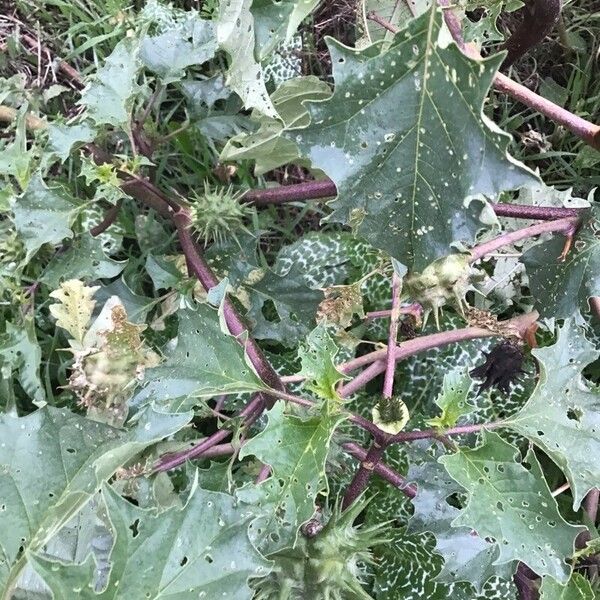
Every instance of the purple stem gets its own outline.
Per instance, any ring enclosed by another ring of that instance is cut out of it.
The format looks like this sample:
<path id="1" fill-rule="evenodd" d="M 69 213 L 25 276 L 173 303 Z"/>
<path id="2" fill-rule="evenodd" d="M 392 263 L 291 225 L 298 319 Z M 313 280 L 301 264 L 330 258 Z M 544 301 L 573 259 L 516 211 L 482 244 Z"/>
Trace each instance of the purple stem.
<path id="1" fill-rule="evenodd" d="M 153 472 L 158 472 L 167 471 L 179 467 L 187 461 L 204 454 L 211 449 L 218 445 L 232 433 L 229 429 L 221 429 L 202 441 L 196 446 L 177 452 L 166 454 L 160 457 L 156 462 L 153 468 Z M 259 417 L 264 407 L 264 401 L 261 394 L 256 394 L 253 398 L 238 415 L 244 419 L 244 425 L 247 427 Z"/>
<path id="2" fill-rule="evenodd" d="M 361 460 L 359 468 L 346 490 L 342 504 L 342 510 L 347 509 L 363 492 L 366 488 L 373 472 L 383 457 L 387 444 L 381 444 L 376 441 L 374 441 L 365 458 Z"/>
<path id="3" fill-rule="evenodd" d="M 181 246 L 188 265 L 188 269 L 200 282 L 207 291 L 217 286 L 218 281 L 201 255 L 191 233 L 189 217 L 183 210 L 173 214 L 173 220 L 176 226 Z M 253 338 L 248 337 L 244 344 L 248 357 L 260 379 L 270 387 L 274 389 L 285 389 L 278 375 L 264 355 L 256 342 Z M 241 340 L 241 337 L 248 329 L 230 300 L 226 297 L 223 307 L 224 317 L 230 332 Z"/>
<path id="4" fill-rule="evenodd" d="M 489 241 L 474 247 L 471 251 L 471 262 L 474 262 L 504 246 L 512 244 L 521 240 L 552 232 L 556 233 L 560 232 L 567 236 L 572 236 L 577 229 L 578 217 L 568 217 L 552 221 L 546 221 L 521 229 L 503 234 Z"/>
<path id="5" fill-rule="evenodd" d="M 255 481 L 256 486 L 268 478 L 271 472 L 271 468 L 268 464 L 263 464 Z"/>
<path id="6" fill-rule="evenodd" d="M 393 469 L 383 463 L 379 463 L 374 466 L 374 471 L 380 476 L 400 490 L 407 496 L 410 498 L 414 498 L 417 493 L 417 487 L 407 482 L 407 480 Z M 350 454 L 359 460 L 364 461 L 368 455 L 367 451 L 354 442 L 348 442 L 343 444 L 343 448 Z"/>
<path id="7" fill-rule="evenodd" d="M 504 426 L 504 421 L 493 422 L 478 424 L 474 424 L 459 426 L 442 431 L 444 436 L 462 435 L 479 432 L 484 429 L 495 429 Z M 413 441 L 432 438 L 438 438 L 440 431 L 435 429 L 429 429 L 431 430 L 401 432 L 395 435 L 391 438 L 390 443 L 397 443 Z"/>
<path id="8" fill-rule="evenodd" d="M 600 498 L 600 489 L 592 489 L 587 495 L 584 501 L 584 509 L 593 525 L 595 524 L 598 512 L 598 506 Z"/>
<path id="9" fill-rule="evenodd" d="M 396 362 L 395 355 L 395 350 L 397 342 L 399 311 L 401 280 L 394 271 L 392 282 L 392 306 L 391 311 L 387 349 L 386 362 L 386 368 L 384 377 L 383 394 L 384 398 L 391 398 L 393 394 L 393 386 Z"/>
<path id="10" fill-rule="evenodd" d="M 98 224 L 90 229 L 90 234 L 94 237 L 96 237 L 105 231 L 114 223 L 118 216 L 122 203 L 121 198 L 116 204 L 111 207 L 105 212 L 104 219 Z"/>
<path id="11" fill-rule="evenodd" d="M 400 306 L 398 310 L 399 314 L 408 314 L 413 316 L 418 319 L 420 319 L 423 311 L 422 306 L 418 303 L 414 303 L 403 307 Z M 387 318 L 391 316 L 392 312 L 391 310 L 381 310 L 377 311 L 373 311 L 366 313 L 366 318 L 369 319 L 383 318 Z"/>
<path id="12" fill-rule="evenodd" d="M 596 296 L 592 297 L 590 297 L 589 302 L 592 311 L 596 316 L 599 320 L 600 318 L 600 297 Z"/>

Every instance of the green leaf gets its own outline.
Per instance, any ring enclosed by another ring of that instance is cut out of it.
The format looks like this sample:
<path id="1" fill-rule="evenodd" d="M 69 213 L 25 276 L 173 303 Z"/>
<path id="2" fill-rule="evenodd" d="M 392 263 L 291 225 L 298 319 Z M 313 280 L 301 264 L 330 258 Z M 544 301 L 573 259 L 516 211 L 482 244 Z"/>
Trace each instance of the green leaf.
<path id="1" fill-rule="evenodd" d="M 432 536 L 427 534 L 410 534 L 401 529 L 393 532 L 390 542 L 377 548 L 374 553 L 376 559 L 374 583 L 375 599 L 381 600 L 516 600 L 517 591 L 513 583 L 496 577 L 489 580 L 480 593 L 476 593 L 468 583 L 446 584 L 438 580 L 437 576 L 442 566 L 442 558 L 433 551 Z"/>
<path id="2" fill-rule="evenodd" d="M 34 153 L 33 149 L 28 149 L 26 126 L 27 104 L 17 113 L 16 120 L 14 140 L 1 148 L 0 155 L 0 174 L 5 175 L 13 175 L 22 189 L 26 188 L 28 184 L 31 172 L 31 164 L 34 157 Z"/>
<path id="3" fill-rule="evenodd" d="M 330 101 L 308 105 L 312 122 L 308 128 L 290 133 L 314 166 L 323 169 L 337 184 L 338 198 L 330 205 L 335 209 L 330 219 L 353 226 L 355 232 L 410 267 L 420 271 L 433 260 L 449 253 L 450 244 L 457 241 L 470 242 L 481 226 L 479 201 L 465 205 L 465 200 L 478 194 L 494 196 L 503 190 L 516 188 L 532 180 L 534 176 L 508 157 L 506 150 L 509 138 L 482 116 L 482 105 L 501 58 L 497 56 L 479 61 L 467 59 L 453 43 L 444 49 L 439 42 L 441 16 L 435 6 L 431 11 L 412 21 L 407 30 L 398 34 L 386 52 L 376 56 L 372 47 L 359 52 L 335 42 L 329 41 L 336 89 Z"/>
<path id="4" fill-rule="evenodd" d="M 97 70 L 83 93 L 79 103 L 87 108 L 89 116 L 97 125 L 108 124 L 118 127 L 124 127 L 128 124 L 135 94 L 138 90 L 137 77 L 140 68 L 139 53 L 139 42 L 134 38 L 125 38 L 117 44 L 102 66 Z"/>
<path id="5" fill-rule="evenodd" d="M 307 379 L 306 387 L 325 400 L 339 400 L 339 395 L 336 390 L 337 383 L 346 378 L 335 366 L 334 360 L 338 352 L 338 346 L 331 337 L 324 325 L 320 324 L 308 335 L 306 343 L 299 351 L 302 368 L 299 374 Z"/>
<path id="6" fill-rule="evenodd" d="M 262 68 L 255 56 L 255 44 L 254 19 L 250 10 L 253 0 L 219 0 L 219 14 L 216 26 L 217 36 L 219 47 L 229 55 L 230 61 L 226 83 L 243 99 L 245 108 L 255 108 L 269 117 L 277 118 L 277 113 L 269 97 L 265 84 Z"/>
<path id="7" fill-rule="evenodd" d="M 594 600 L 596 596 L 589 581 L 585 577 L 578 573 L 574 573 L 566 586 L 562 586 L 554 580 L 547 577 L 542 580 L 542 584 L 540 590 L 540 600 Z"/>
<path id="8" fill-rule="evenodd" d="M 310 331 L 314 325 L 318 306 L 323 297 L 322 291 L 310 289 L 305 283 L 302 275 L 297 268 L 293 268 L 283 277 L 267 269 L 263 276 L 256 282 L 245 286 L 250 293 L 250 307 L 248 311 L 248 317 L 252 324 L 252 336 L 257 339 L 268 339 L 278 341 L 287 346 L 292 346 Z M 269 308 L 274 309 L 275 314 L 265 313 Z"/>
<path id="9" fill-rule="evenodd" d="M 48 127 L 48 131 L 49 143 L 48 150 L 63 162 L 69 158 L 72 149 L 75 144 L 90 142 L 95 138 L 96 132 L 89 124 L 84 122 L 79 124 L 71 125 L 51 123 Z"/>
<path id="10" fill-rule="evenodd" d="M 249 577 L 264 575 L 269 569 L 269 564 L 250 543 L 247 532 L 248 514 L 236 506 L 232 497 L 221 493 L 202 490 L 195 485 L 184 508 L 172 508 L 157 514 L 155 510 L 144 510 L 130 503 L 105 485 L 101 493 L 115 533 L 115 544 L 111 553 L 112 565 L 110 579 L 102 593 L 97 594 L 93 588 L 95 577 L 95 565 L 90 556 L 83 565 L 66 565 L 37 557 L 33 557 L 35 567 L 54 593 L 54 598 L 70 598 L 76 589 L 78 597 L 103 600 L 118 598 L 207 598 L 225 597 L 251 600 L 252 594 L 247 582 Z"/>
<path id="11" fill-rule="evenodd" d="M 490 578 L 496 576 L 510 581 L 517 565 L 512 561 L 501 565 L 495 564 L 499 555 L 498 547 L 479 536 L 475 535 L 470 527 L 453 527 L 452 522 L 459 517 L 461 511 L 450 503 L 451 496 L 462 492 L 461 488 L 445 471 L 443 466 L 430 459 L 418 465 L 411 464 L 407 479 L 418 484 L 418 492 L 413 501 L 414 513 L 409 522 L 409 532 L 432 533 L 435 537 L 435 551 L 444 558 L 444 564 L 434 580 L 448 584 L 460 582 L 469 582 L 479 593 Z"/>
<path id="12" fill-rule="evenodd" d="M 526 266 L 531 294 L 535 300 L 535 304 L 542 317 L 562 319 L 590 311 L 589 297 L 600 296 L 600 210 L 596 208 L 590 211 L 589 218 L 579 230 L 572 248 L 563 262 L 559 259 L 566 240 L 560 236 L 555 236 L 534 246 L 523 255 L 522 260 Z"/>
<path id="13" fill-rule="evenodd" d="M 146 259 L 145 268 L 149 275 L 156 290 L 176 288 L 180 284 L 183 279 L 183 275 L 178 269 L 173 259 L 169 260 L 169 257 L 157 256 L 149 254 Z"/>
<path id="14" fill-rule="evenodd" d="M 325 464 L 333 433 L 343 417 L 324 414 L 304 420 L 284 413 L 285 404 L 279 400 L 268 412 L 268 423 L 264 430 L 246 443 L 239 452 L 240 459 L 251 455 L 272 468 L 272 476 L 258 485 L 249 484 L 237 491 L 239 499 L 252 506 L 258 515 L 250 529 L 251 536 L 266 555 L 294 545 L 298 528 L 313 516 L 315 508 L 315 497 L 327 487 Z"/>
<path id="15" fill-rule="evenodd" d="M 66 238 L 72 237 L 73 233 L 70 227 L 77 213 L 77 207 L 72 199 L 60 187 L 46 187 L 39 173 L 32 177 L 26 190 L 15 202 L 13 208 L 15 227 L 27 250 L 27 262 L 45 244 L 59 244 Z"/>
<path id="16" fill-rule="evenodd" d="M 6 322 L 6 333 L 0 336 L 0 374 L 3 379 L 9 380 L 13 371 L 17 371 L 20 385 L 36 404 L 43 404 L 45 395 L 39 372 L 41 363 L 42 353 L 36 337 L 34 322 L 28 319 L 23 326 L 19 327 L 10 322 Z"/>
<path id="17" fill-rule="evenodd" d="M 251 9 L 255 22 L 257 50 L 260 61 L 264 60 L 279 44 L 290 40 L 303 20 L 318 6 L 320 0 L 253 0 Z"/>
<path id="18" fill-rule="evenodd" d="M 125 267 L 126 261 L 121 262 L 111 259 L 104 253 L 101 239 L 92 237 L 90 233 L 86 232 L 79 236 L 64 253 L 55 255 L 46 268 L 41 279 L 45 284 L 54 289 L 58 287 L 62 281 L 70 279 L 79 279 L 87 283 L 100 279 L 116 277 Z"/>
<path id="19" fill-rule="evenodd" d="M 517 560 L 526 564 L 540 576 L 550 576 L 562 583 L 567 583 L 572 570 L 565 560 L 573 554 L 574 540 L 583 528 L 571 525 L 563 519 L 549 489 L 535 454 L 530 449 L 525 460 L 527 467 L 515 460 L 518 454 L 517 448 L 506 442 L 496 433 L 483 431 L 483 444 L 474 449 L 464 449 L 454 454 L 441 457 L 440 461 L 449 473 L 468 493 L 466 506 L 454 520 L 452 526 L 464 526 L 475 530 L 481 537 L 493 539 L 499 550 L 498 565 Z"/>
<path id="20" fill-rule="evenodd" d="M 137 404 L 153 401 L 172 410 L 180 410 L 189 404 L 188 400 L 200 397 L 208 397 L 220 394 L 231 394 L 267 390 L 265 386 L 247 362 L 243 348 L 236 339 L 221 330 L 217 312 L 207 305 L 198 304 L 194 309 L 186 309 L 178 312 L 179 326 L 176 347 L 166 353 L 166 361 L 160 366 L 146 370 L 144 389 L 133 400 Z"/>
<path id="21" fill-rule="evenodd" d="M 298 148 L 292 140 L 282 136 L 282 132 L 290 128 L 306 126 L 310 121 L 308 111 L 302 103 L 306 100 L 323 100 L 331 97 L 331 91 L 328 85 L 314 76 L 292 78 L 280 85 L 271 97 L 274 106 L 282 120 L 267 117 L 259 113 L 253 115 L 260 125 L 257 131 L 252 133 L 242 133 L 230 139 L 222 150 L 220 157 L 221 161 L 237 161 L 250 159 L 256 161 L 255 174 L 260 175 L 286 164 L 296 161 L 300 155 Z"/>
<path id="22" fill-rule="evenodd" d="M 189 421 L 191 414 L 170 415 L 147 410 L 139 415 L 133 428 L 129 431 L 119 430 L 90 420 L 65 410 L 48 406 L 20 419 L 6 414 L 0 417 L 0 465 L 0 487 L 3 491 L 0 515 L 0 574 L 4 577 L 0 582 L 0 589 L 5 591 L 4 597 L 10 597 L 6 590 L 12 589 L 27 561 L 29 552 L 36 552 L 96 494 L 100 483 L 109 479 L 116 469 L 149 445 L 177 431 Z"/>
<path id="23" fill-rule="evenodd" d="M 209 60 L 214 56 L 217 46 L 213 23 L 195 16 L 191 16 L 185 21 L 158 35 L 143 38 L 140 45 L 140 60 L 147 68 L 157 74 L 164 84 L 176 82 L 182 78 L 187 67 L 194 65 L 200 65 Z"/>
<path id="24" fill-rule="evenodd" d="M 473 411 L 476 407 L 466 400 L 472 385 L 472 381 L 468 373 L 462 369 L 457 369 L 444 375 L 442 391 L 435 401 L 437 405 L 443 412 L 440 416 L 430 419 L 427 422 L 430 426 L 442 429 L 450 428 L 456 425 L 459 418 Z"/>
<path id="25" fill-rule="evenodd" d="M 540 379 L 527 403 L 518 414 L 507 421 L 507 425 L 539 446 L 564 472 L 571 486 L 574 508 L 578 508 L 588 491 L 597 486 L 600 479 L 600 464 L 589 457 L 600 455 L 600 394 L 598 389 L 591 390 L 582 377 L 582 372 L 586 365 L 596 360 L 600 354 L 597 348 L 586 339 L 581 330 L 568 320 L 558 331 L 556 343 L 551 346 L 532 350 L 540 365 Z"/>

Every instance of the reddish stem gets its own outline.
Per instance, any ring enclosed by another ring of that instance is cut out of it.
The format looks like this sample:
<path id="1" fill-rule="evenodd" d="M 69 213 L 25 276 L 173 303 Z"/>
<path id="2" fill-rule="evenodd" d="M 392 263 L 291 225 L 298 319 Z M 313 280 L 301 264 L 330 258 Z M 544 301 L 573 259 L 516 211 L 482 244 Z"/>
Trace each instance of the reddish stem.
<path id="1" fill-rule="evenodd" d="M 243 343 L 241 338 L 249 330 L 229 299 L 225 298 L 223 305 L 223 312 L 229 331 L 244 344 L 248 357 L 260 379 L 271 388 L 283 390 L 284 387 L 277 373 L 270 364 L 253 338 L 249 337 Z M 172 219 L 176 226 L 181 246 L 187 262 L 189 271 L 198 279 L 207 291 L 217 286 L 219 283 L 200 253 L 196 243 L 191 234 L 189 217 L 187 213 L 181 210 L 173 215 Z"/>
<path id="2" fill-rule="evenodd" d="M 109 228 L 116 220 L 118 216 L 120 209 L 122 205 L 122 200 L 118 200 L 116 204 L 111 207 L 105 212 L 104 219 L 98 224 L 90 229 L 90 233 L 94 238 L 101 234 Z"/>
<path id="3" fill-rule="evenodd" d="M 599 320 L 600 318 L 600 297 L 596 296 L 592 297 L 590 297 L 589 302 L 592 311 Z"/>
<path id="4" fill-rule="evenodd" d="M 342 511 L 347 508 L 361 495 L 366 488 L 373 472 L 383 457 L 387 444 L 380 444 L 375 440 L 365 457 L 361 460 L 359 468 L 346 490 L 342 504 Z"/>
<path id="5" fill-rule="evenodd" d="M 204 454 L 211 449 L 218 445 L 232 433 L 229 429 L 221 429 L 202 441 L 196 446 L 177 452 L 166 454 L 160 457 L 156 462 L 153 468 L 153 472 L 158 472 L 167 471 L 179 467 L 187 461 Z M 261 394 L 257 394 L 244 408 L 238 415 L 244 419 L 244 425 L 247 427 L 259 417 L 264 408 L 264 401 Z"/>
<path id="6" fill-rule="evenodd" d="M 571 236 L 576 232 L 578 221 L 578 217 L 568 217 L 559 220 L 542 222 L 529 227 L 506 233 L 475 247 L 471 251 L 471 256 L 470 261 L 474 262 L 504 246 L 512 244 L 525 239 L 543 234 L 552 232 L 556 233 L 560 232 L 567 236 Z"/>
<path id="7" fill-rule="evenodd" d="M 417 493 L 417 487 L 407 482 L 407 480 L 393 469 L 383 463 L 379 463 L 374 466 L 374 470 L 377 474 L 403 492 L 407 496 L 410 498 L 414 498 Z M 367 451 L 354 442 L 348 442 L 343 444 L 343 448 L 350 454 L 356 458 L 362 461 L 366 459 L 368 454 Z"/>

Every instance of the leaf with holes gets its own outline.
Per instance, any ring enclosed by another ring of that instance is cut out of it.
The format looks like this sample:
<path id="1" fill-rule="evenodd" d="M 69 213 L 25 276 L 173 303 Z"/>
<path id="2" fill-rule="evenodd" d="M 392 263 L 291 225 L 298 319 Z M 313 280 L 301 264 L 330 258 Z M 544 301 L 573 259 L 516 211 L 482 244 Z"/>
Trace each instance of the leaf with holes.
<path id="1" fill-rule="evenodd" d="M 128 124 L 135 94 L 140 89 L 137 83 L 137 76 L 141 66 L 139 59 L 139 42 L 134 38 L 125 38 L 117 44 L 112 52 L 106 59 L 104 63 L 91 78 L 86 88 L 82 93 L 80 104 L 86 108 L 89 115 L 96 125 L 107 124 L 117 127 L 124 127 Z"/>
<path id="2" fill-rule="evenodd" d="M 0 476 L 0 487 L 3 491 L 0 516 L 0 589 L 9 597 L 7 593 L 16 583 L 32 552 L 37 551 L 90 500 L 102 482 L 107 481 L 117 469 L 149 445 L 176 432 L 189 421 L 191 414 L 172 415 L 146 410 L 139 415 L 130 431 L 116 429 L 90 420 L 64 409 L 45 407 L 25 417 L 17 418 L 7 415 L 0 416 L 0 462 L 3 466 Z"/>
<path id="3" fill-rule="evenodd" d="M 598 485 L 600 478 L 600 464 L 589 457 L 600 455 L 600 391 L 586 383 L 582 376 L 582 370 L 600 356 L 598 348 L 588 341 L 581 330 L 569 320 L 558 331 L 557 341 L 554 345 L 531 351 L 540 364 L 540 376 L 538 384 L 522 410 L 507 421 L 507 425 L 539 446 L 564 472 L 571 486 L 575 510 L 579 507 L 587 492 Z"/>
<path id="4" fill-rule="evenodd" d="M 582 575 L 578 573 L 574 573 L 565 587 L 550 578 L 543 578 L 540 591 L 540 600 L 593 600 L 597 597 L 589 581 Z"/>
<path id="5" fill-rule="evenodd" d="M 230 394 L 268 390 L 248 363 L 242 346 L 235 338 L 221 330 L 217 312 L 208 305 L 196 305 L 194 309 L 178 311 L 179 327 L 176 345 L 165 353 L 166 359 L 164 363 L 146 371 L 145 386 L 132 402 L 137 405 L 154 402 L 173 410 L 180 411 L 194 403 L 194 399 L 222 394 Z"/>
<path id="6" fill-rule="evenodd" d="M 527 271 L 531 293 L 536 302 L 536 307 L 543 317 L 563 319 L 590 312 L 589 299 L 594 296 L 600 296 L 600 209 L 594 208 L 587 216 L 584 223 L 577 233 L 572 247 L 563 262 L 560 258 L 566 240 L 559 236 L 555 236 L 532 247 L 521 257 Z"/>
<path id="7" fill-rule="evenodd" d="M 79 279 L 85 282 L 95 281 L 99 279 L 116 277 L 125 267 L 126 261 L 121 262 L 114 260 L 106 255 L 103 249 L 101 240 L 94 237 L 88 231 L 77 238 L 65 252 L 55 255 L 46 268 L 40 280 L 50 287 L 56 289 L 63 281 L 71 279 Z"/>
<path id="8" fill-rule="evenodd" d="M 72 237 L 73 233 L 70 227 L 77 214 L 78 207 L 74 200 L 62 188 L 54 187 L 47 187 L 38 173 L 33 177 L 24 193 L 14 201 L 13 210 L 15 228 L 27 251 L 26 261 L 29 261 L 44 244 L 59 244 L 66 238 Z"/>
<path id="9" fill-rule="evenodd" d="M 445 559 L 443 565 L 435 581 L 451 584 L 462 582 L 468 582 L 480 593 L 489 579 L 493 577 L 500 577 L 509 581 L 517 567 L 514 561 L 496 565 L 499 555 L 498 545 L 490 543 L 480 536 L 476 535 L 470 527 L 453 527 L 452 522 L 460 516 L 460 510 L 452 504 L 453 497 L 461 493 L 462 489 L 445 471 L 443 466 L 427 457 L 421 464 L 412 464 L 406 479 L 417 483 L 418 495 L 412 500 L 415 512 L 409 522 L 409 532 L 414 533 L 432 533 L 435 537 L 435 551 Z"/>
<path id="10" fill-rule="evenodd" d="M 125 597 L 149 599 L 187 597 L 205 598 L 227 597 L 251 600 L 252 594 L 247 582 L 250 577 L 267 574 L 270 565 L 250 543 L 247 532 L 249 513 L 236 506 L 232 497 L 225 494 L 199 489 L 196 483 L 183 508 L 171 508 L 157 514 L 155 510 L 142 509 L 122 498 L 107 486 L 103 486 L 102 495 L 115 535 L 115 543 L 111 552 L 111 574 L 104 590 L 98 595 L 94 589 L 96 564 L 90 555 L 83 564 L 64 564 L 33 556 L 33 564 L 57 598 L 69 598 L 73 590 L 79 590 L 78 598 L 106 600 Z"/>
<path id="11" fill-rule="evenodd" d="M 256 32 L 257 53 L 262 62 L 275 48 L 279 44 L 290 40 L 302 22 L 313 10 L 319 4 L 319 0 L 253 0 L 251 10 L 254 17 Z"/>
<path id="12" fill-rule="evenodd" d="M 484 431 L 481 445 L 473 449 L 462 449 L 454 454 L 441 457 L 440 461 L 449 473 L 467 492 L 468 498 L 465 506 L 451 523 L 453 527 L 471 527 L 480 537 L 492 539 L 499 552 L 495 565 L 501 565 L 514 561 L 522 561 L 540 576 L 549 576 L 565 584 L 571 575 L 571 567 L 566 561 L 573 553 L 575 539 L 583 528 L 571 525 L 563 519 L 549 489 L 535 454 L 530 450 L 526 457 L 527 467 L 522 463 L 516 461 L 518 450 L 495 433 Z"/>
<path id="13" fill-rule="evenodd" d="M 458 241 L 471 242 L 482 225 L 479 219 L 482 204 L 466 200 L 477 194 L 494 196 L 503 190 L 517 188 L 534 180 L 534 176 L 507 155 L 508 137 L 483 117 L 481 107 L 501 57 L 477 61 L 467 59 L 454 44 L 443 48 L 439 40 L 441 15 L 435 8 L 411 22 L 406 30 L 397 34 L 388 50 L 376 56 L 372 47 L 357 52 L 333 41 L 329 43 L 334 68 L 335 90 L 330 101 L 308 104 L 312 122 L 308 128 L 290 133 L 314 166 L 322 169 L 336 182 L 338 197 L 331 205 L 334 209 L 331 219 L 352 226 L 355 232 L 410 267 L 419 271 L 434 259 L 448 254 L 451 244 Z"/>
<path id="14" fill-rule="evenodd" d="M 189 18 L 173 27 L 155 36 L 144 37 L 141 41 L 139 55 L 141 62 L 150 70 L 157 74 L 164 85 L 179 81 L 184 75 L 184 70 L 189 66 L 202 64 L 213 57 L 217 48 L 216 38 L 213 23 L 195 16 L 190 16 Z"/>
<path id="15" fill-rule="evenodd" d="M 436 403 L 443 413 L 438 417 L 428 420 L 428 424 L 441 429 L 453 427 L 457 422 L 459 418 L 471 412 L 475 409 L 474 405 L 468 402 L 467 398 L 472 385 L 472 381 L 467 372 L 457 369 L 444 375 L 442 391 L 436 400 Z"/>
<path id="16" fill-rule="evenodd" d="M 230 61 L 226 82 L 242 99 L 246 108 L 255 108 L 267 116 L 273 118 L 277 118 L 277 113 L 267 92 L 261 65 L 257 60 L 255 54 L 255 43 L 254 18 L 250 10 L 253 0 L 219 0 L 219 15 L 216 24 L 217 39 L 220 48 L 229 54 Z"/>
<path id="17" fill-rule="evenodd" d="M 327 412 L 304 420 L 284 413 L 284 402 L 278 401 L 268 413 L 268 423 L 264 430 L 245 444 L 240 451 L 239 457 L 255 456 L 259 461 L 272 467 L 272 476 L 258 485 L 248 484 L 238 491 L 239 500 L 250 505 L 257 515 L 251 526 L 251 537 L 264 553 L 268 554 L 294 545 L 298 528 L 312 517 L 315 509 L 315 497 L 327 487 L 325 464 L 333 433 L 343 418 L 339 416 L 329 416 Z"/>
<path id="18" fill-rule="evenodd" d="M 302 368 L 299 374 L 307 379 L 306 387 L 325 400 L 339 400 L 340 396 L 335 389 L 337 384 L 346 377 L 335 366 L 334 360 L 338 352 L 337 346 L 324 325 L 320 325 L 308 335 L 306 344 L 299 352 Z"/>

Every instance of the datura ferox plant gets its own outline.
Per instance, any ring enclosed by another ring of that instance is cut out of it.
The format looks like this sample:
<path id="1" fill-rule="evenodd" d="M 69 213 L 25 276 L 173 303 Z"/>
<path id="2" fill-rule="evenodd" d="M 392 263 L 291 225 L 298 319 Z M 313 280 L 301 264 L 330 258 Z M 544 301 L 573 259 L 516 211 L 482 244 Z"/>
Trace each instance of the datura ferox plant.
<path id="1" fill-rule="evenodd" d="M 576 3 L 533 1 L 239 0 L 41 3 L 14 1 L 0 21 L 0 406 L 0 598 L 50 600 L 75 598 L 285 600 L 436 600 L 593 600 L 600 591 L 600 537 L 597 524 L 600 478 L 600 218 L 597 174 L 554 186 L 553 169 L 600 166 L 599 97 L 569 101 L 539 76 L 528 78 L 535 48 L 558 24 L 568 60 L 583 60 L 569 28 Z M 547 150 L 562 140 L 571 151 Z"/>

